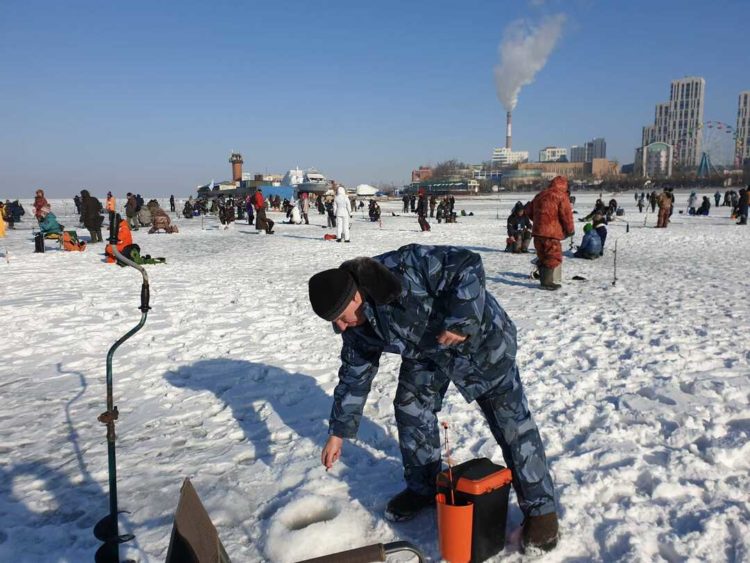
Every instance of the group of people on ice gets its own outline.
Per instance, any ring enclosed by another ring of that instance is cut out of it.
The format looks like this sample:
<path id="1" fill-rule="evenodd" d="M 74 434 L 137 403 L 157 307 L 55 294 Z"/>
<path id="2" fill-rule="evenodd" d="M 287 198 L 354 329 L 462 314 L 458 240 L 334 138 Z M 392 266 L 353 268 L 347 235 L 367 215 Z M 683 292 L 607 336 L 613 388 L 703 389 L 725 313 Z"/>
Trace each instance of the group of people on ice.
<path id="1" fill-rule="evenodd" d="M 574 231 L 572 203 L 566 180 L 562 176 L 554 179 L 546 189 L 525 205 L 520 200 L 515 204 L 507 220 L 507 234 L 505 252 L 514 253 L 528 253 L 532 239 L 537 253 L 538 275 L 543 289 L 556 289 L 560 287 L 562 256 L 561 241 L 572 236 Z M 617 212 L 617 202 L 613 198 L 607 207 L 598 199 L 594 210 L 580 221 L 592 221 L 584 226 L 584 234 L 581 244 L 572 256 L 577 258 L 596 259 L 603 255 L 607 232 L 606 222 Z"/>
<path id="2" fill-rule="evenodd" d="M 732 190 L 727 191 L 724 196 L 724 201 L 723 206 L 732 206 L 732 212 L 731 217 L 738 220 L 737 225 L 747 225 L 748 215 L 748 207 L 750 203 L 750 184 L 748 186 L 739 190 L 739 192 Z M 718 198 L 716 204 L 718 207 Z"/>
<path id="3" fill-rule="evenodd" d="M 107 213 L 111 225 L 117 213 L 116 200 L 112 193 L 108 191 L 104 205 L 85 188 L 73 197 L 75 211 L 78 216 L 78 226 L 88 230 L 91 243 L 103 242 L 102 228 Z M 138 194 L 127 193 L 124 207 L 125 219 L 131 229 L 135 230 L 148 225 L 151 233 L 163 230 L 168 233 L 178 232 L 178 228 L 172 224 L 169 216 L 160 206 L 157 200 L 153 199 L 144 205 L 143 198 Z M 33 212 L 40 232 L 43 238 L 78 239 L 75 231 L 64 232 L 65 226 L 60 223 L 42 188 L 35 191 L 33 205 Z M 17 201 L 12 204 L 0 204 L 0 221 L 3 234 L 6 224 L 12 229 L 26 211 Z M 174 196 L 170 196 L 170 207 L 174 211 Z"/>
<path id="4" fill-rule="evenodd" d="M 336 229 L 335 241 L 350 243 L 351 218 L 355 209 L 353 201 L 348 197 L 344 187 L 339 186 L 334 194 L 326 194 L 322 197 L 313 195 L 317 209 L 322 210 L 327 219 L 327 227 Z M 286 215 L 290 224 L 302 224 L 303 220 L 305 224 L 309 224 L 309 214 L 311 194 L 302 192 L 296 203 L 290 202 Z"/>
<path id="5" fill-rule="evenodd" d="M 415 213 L 418 219 L 418 223 L 422 231 L 428 231 L 431 229 L 427 218 L 436 218 L 438 223 L 455 223 L 457 215 L 455 211 L 455 197 L 450 193 L 439 198 L 434 193 L 428 196 L 423 188 L 419 188 L 415 194 L 405 194 L 402 198 L 403 206 L 402 213 Z"/>
<path id="6" fill-rule="evenodd" d="M 10 230 L 15 228 L 15 223 L 20 222 L 23 215 L 25 215 L 25 210 L 19 200 L 14 200 L 12 203 L 8 198 L 4 203 L 0 200 L 0 218 L 3 222 L 3 231 L 6 224 Z"/>
<path id="7" fill-rule="evenodd" d="M 723 195 L 723 201 L 724 202 L 720 203 L 722 194 L 718 191 L 714 193 L 715 207 L 723 206 L 727 206 L 735 209 L 740 205 L 742 197 L 742 188 L 739 192 L 733 189 L 725 191 Z"/>
<path id="8" fill-rule="evenodd" d="M 169 234 L 179 232 L 178 226 L 172 224 L 171 219 L 167 212 L 162 208 L 156 199 L 151 199 L 146 205 L 140 194 L 135 194 L 128 192 L 126 196 L 125 211 L 126 219 L 131 230 L 138 230 L 142 227 L 149 227 L 149 233 L 153 233 L 162 230 Z M 106 209 L 110 217 L 110 221 L 113 221 L 116 211 L 115 200 L 111 192 L 108 192 L 106 202 Z M 170 205 L 171 211 L 175 211 L 174 197 L 170 196 Z"/>
<path id="9" fill-rule="evenodd" d="M 675 209 L 675 197 L 673 188 L 666 186 L 660 194 L 654 191 L 647 195 L 643 191 L 640 195 L 636 192 L 635 197 L 639 211 L 642 212 L 644 207 L 650 206 L 653 213 L 658 209 L 658 216 L 656 228 L 667 228 Z M 740 188 L 739 191 L 733 190 L 727 190 L 723 195 L 723 202 L 721 191 L 716 191 L 713 195 L 714 207 L 727 206 L 732 208 L 731 219 L 737 219 L 737 225 L 747 225 L 747 212 L 749 195 L 748 188 Z M 691 192 L 688 198 L 685 212 L 691 216 L 708 216 L 712 207 L 711 198 L 707 195 L 701 196 L 700 204 L 698 200 L 699 196 L 696 192 Z"/>
<path id="10" fill-rule="evenodd" d="M 732 208 L 731 219 L 737 219 L 737 225 L 746 225 L 750 200 L 750 187 L 742 188 L 737 192 L 733 190 L 726 192 L 724 199 L 726 205 L 727 200 Z M 659 209 L 659 213 L 656 228 L 667 228 L 675 208 L 675 196 L 672 188 L 665 188 L 663 192 L 658 196 L 656 201 Z M 697 207 L 698 197 L 695 191 L 690 193 L 687 204 L 687 214 L 693 216 L 708 216 L 711 208 L 711 202 L 709 196 L 702 196 L 702 201 Z M 721 194 L 717 191 L 713 196 L 717 207 Z"/>

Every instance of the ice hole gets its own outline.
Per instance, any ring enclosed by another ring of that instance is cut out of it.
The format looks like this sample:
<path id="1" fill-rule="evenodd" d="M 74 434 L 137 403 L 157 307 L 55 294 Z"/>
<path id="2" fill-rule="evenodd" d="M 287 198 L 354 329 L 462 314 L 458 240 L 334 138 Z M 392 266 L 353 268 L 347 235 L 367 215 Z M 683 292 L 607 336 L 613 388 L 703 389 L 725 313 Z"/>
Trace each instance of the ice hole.
<path id="1" fill-rule="evenodd" d="M 337 517 L 341 512 L 341 508 L 336 505 L 328 504 L 325 499 L 318 498 L 308 499 L 304 506 L 298 506 L 296 510 L 284 515 L 282 522 L 289 531 L 296 531 L 304 529 L 313 524 L 330 521 Z"/>

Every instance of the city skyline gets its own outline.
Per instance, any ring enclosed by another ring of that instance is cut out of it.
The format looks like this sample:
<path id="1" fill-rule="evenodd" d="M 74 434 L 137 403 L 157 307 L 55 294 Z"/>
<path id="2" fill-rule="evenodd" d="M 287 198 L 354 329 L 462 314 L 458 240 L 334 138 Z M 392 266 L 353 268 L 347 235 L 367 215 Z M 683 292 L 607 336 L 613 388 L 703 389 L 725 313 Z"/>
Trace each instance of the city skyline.
<path id="1" fill-rule="evenodd" d="M 354 6 L 337 0 L 320 7 L 297 1 L 260 5 L 180 3 L 180 10 L 141 1 L 120 5 L 91 2 L 54 3 L 7 0 L 0 10 L 0 197 L 24 197 L 43 186 L 51 197 L 68 197 L 85 186 L 96 193 L 136 191 L 151 195 L 192 195 L 197 185 L 230 177 L 227 157 L 233 149 L 243 154 L 246 172 L 282 174 L 294 166 L 313 167 L 344 184 L 408 183 L 412 169 L 454 158 L 475 164 L 490 159 L 493 149 L 504 145 L 506 111 L 496 96 L 493 73 L 504 32 L 522 19 L 532 28 L 548 17 L 565 16 L 561 37 L 533 81 L 522 88 L 513 115 L 513 149 L 535 155 L 546 146 L 571 147 L 586 139 L 606 138 L 608 157 L 627 165 L 641 142 L 643 125 L 653 121 L 655 105 L 664 101 L 671 81 L 693 75 L 706 80 L 704 119 L 736 123 L 738 94 L 750 89 L 750 64 L 742 33 L 750 8 L 746 1 L 715 2 L 708 11 L 704 3 L 673 0 L 656 5 L 640 0 L 616 7 L 588 0 L 511 2 L 471 1 L 460 8 L 450 2 L 383 2 L 375 6 Z"/>

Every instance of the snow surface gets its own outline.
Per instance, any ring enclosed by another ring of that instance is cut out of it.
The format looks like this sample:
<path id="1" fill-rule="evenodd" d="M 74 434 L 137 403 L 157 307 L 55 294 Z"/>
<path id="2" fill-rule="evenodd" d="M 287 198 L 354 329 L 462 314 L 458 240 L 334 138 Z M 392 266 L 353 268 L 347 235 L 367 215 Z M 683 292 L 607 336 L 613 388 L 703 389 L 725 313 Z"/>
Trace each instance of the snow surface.
<path id="1" fill-rule="evenodd" d="M 475 212 L 454 225 L 432 223 L 432 233 L 419 233 L 415 216 L 400 216 L 401 201 L 384 202 L 382 228 L 357 212 L 350 245 L 324 241 L 324 216 L 313 214 L 311 226 L 283 225 L 281 213 L 270 213 L 278 232 L 269 237 L 240 222 L 225 232 L 215 219 L 178 219 L 179 235 L 134 233 L 144 253 L 168 257 L 165 265 L 149 266 L 153 308 L 143 329 L 117 351 L 114 358 L 115 399 L 120 411 L 117 432 L 119 506 L 126 511 L 121 526 L 137 536 L 122 552 L 140 561 L 164 561 L 181 482 L 189 475 L 233 561 L 292 561 L 378 542 L 409 540 L 438 560 L 434 512 L 406 524 L 390 524 L 382 516 L 386 500 L 403 487 L 392 404 L 400 358 L 386 354 L 369 398 L 359 439 L 346 444 L 342 460 L 328 473 L 318 462 L 337 374 L 340 339 L 308 307 L 306 280 L 312 273 L 358 255 L 374 255 L 410 242 L 463 245 L 483 255 L 489 288 L 519 326 L 519 362 L 530 405 L 542 434 L 559 495 L 562 541 L 543 561 L 750 561 L 750 385 L 749 228 L 734 226 L 727 208 L 712 208 L 710 218 L 676 214 L 668 230 L 654 230 L 655 214 L 638 214 L 631 193 L 619 195 L 631 232 L 622 221 L 610 225 L 605 257 L 594 262 L 565 258 L 563 290 L 545 293 L 529 277 L 531 255 L 503 254 L 505 219 L 517 195 L 457 201 L 457 208 Z M 105 357 L 110 344 L 138 322 L 139 273 L 102 263 L 102 244 L 81 253 L 63 253 L 48 241 L 46 254 L 33 254 L 30 214 L 0 242 L 0 313 L 6 332 L 0 350 L 0 561 L 90 561 L 99 543 L 92 535 L 93 524 L 108 512 L 105 427 L 95 419 L 105 408 Z M 440 419 L 449 422 L 455 462 L 485 455 L 501 463 L 503 459 L 478 410 L 450 389 Z M 518 542 L 521 514 L 512 497 L 504 561 L 521 561 Z M 73 227 L 72 201 L 52 201 L 62 223 Z M 598 194 L 579 194 L 576 208 L 583 216 Z M 612 285 L 615 240 L 618 244 L 617 285 Z M 688 194 L 678 193 L 677 208 L 683 208 Z"/>

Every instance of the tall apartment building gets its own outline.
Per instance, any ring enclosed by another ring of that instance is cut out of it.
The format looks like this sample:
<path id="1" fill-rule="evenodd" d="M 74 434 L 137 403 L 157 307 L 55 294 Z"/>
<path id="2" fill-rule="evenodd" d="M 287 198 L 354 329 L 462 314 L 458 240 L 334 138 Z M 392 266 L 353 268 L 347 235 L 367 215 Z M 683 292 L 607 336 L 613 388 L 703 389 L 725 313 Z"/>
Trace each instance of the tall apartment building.
<path id="1" fill-rule="evenodd" d="M 587 162 L 587 146 L 585 145 L 581 146 L 573 145 L 570 150 L 570 162 Z"/>
<path id="2" fill-rule="evenodd" d="M 742 91 L 739 95 L 736 130 L 736 151 L 737 165 L 741 167 L 745 159 L 750 159 L 750 91 Z"/>
<path id="3" fill-rule="evenodd" d="M 653 129 L 653 137 L 649 143 L 661 141 L 662 142 L 669 137 L 668 131 L 669 103 L 660 103 L 656 105 Z"/>
<path id="4" fill-rule="evenodd" d="M 655 129 L 656 131 L 655 125 L 647 125 L 642 128 L 642 135 L 641 148 L 655 142 L 656 138 Z"/>
<path id="5" fill-rule="evenodd" d="M 581 146 L 575 145 L 571 147 L 570 154 L 570 162 L 592 162 L 593 159 L 606 159 L 606 142 L 604 138 L 596 138 Z"/>
<path id="6" fill-rule="evenodd" d="M 656 104 L 654 124 L 643 128 L 642 139 L 642 147 L 654 142 L 668 143 L 673 146 L 675 161 L 684 166 L 698 166 L 702 152 L 702 130 L 705 94 L 705 79 L 698 77 L 688 77 L 671 81 L 669 102 Z"/>
<path id="7" fill-rule="evenodd" d="M 590 162 L 594 159 L 606 159 L 606 142 L 604 138 L 595 138 L 590 142 L 591 146 L 591 159 L 586 162 Z"/>
<path id="8" fill-rule="evenodd" d="M 675 149 L 675 157 L 679 163 L 683 163 L 687 165 L 698 165 L 702 152 L 702 131 L 705 89 L 705 82 L 704 78 L 691 77 L 672 81 L 670 95 L 670 104 L 667 125 L 669 138 Z"/>
<path id="9" fill-rule="evenodd" d="M 558 162 L 563 157 L 567 160 L 568 152 L 566 148 L 556 147 L 546 147 L 539 151 L 539 162 Z"/>

